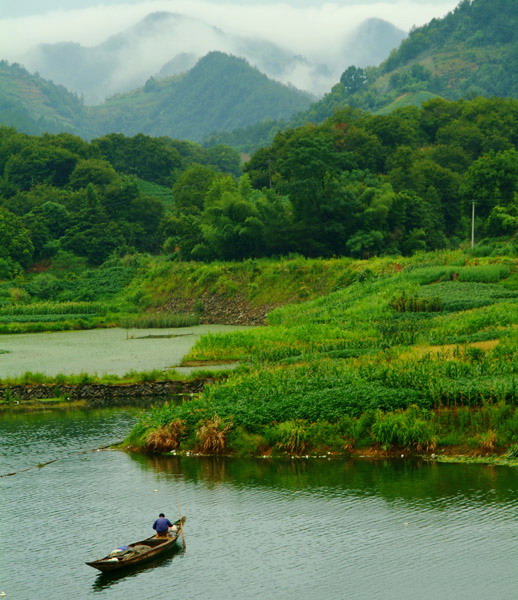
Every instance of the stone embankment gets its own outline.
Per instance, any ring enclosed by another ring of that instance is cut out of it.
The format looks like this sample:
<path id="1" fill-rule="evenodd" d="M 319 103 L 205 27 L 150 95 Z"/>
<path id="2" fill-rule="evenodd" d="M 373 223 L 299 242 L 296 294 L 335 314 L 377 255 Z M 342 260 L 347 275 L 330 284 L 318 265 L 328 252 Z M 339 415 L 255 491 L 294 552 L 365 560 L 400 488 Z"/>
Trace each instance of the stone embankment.
<path id="1" fill-rule="evenodd" d="M 0 397 L 8 402 L 12 401 L 20 403 L 33 402 L 47 398 L 61 397 L 67 400 L 85 400 L 89 405 L 101 407 L 144 402 L 155 399 L 165 399 L 174 397 L 191 396 L 202 391 L 205 385 L 213 381 L 209 378 L 196 380 L 186 381 L 163 381 L 121 384 L 88 383 L 75 385 L 67 384 L 42 384 L 22 385 L 0 386 Z"/>

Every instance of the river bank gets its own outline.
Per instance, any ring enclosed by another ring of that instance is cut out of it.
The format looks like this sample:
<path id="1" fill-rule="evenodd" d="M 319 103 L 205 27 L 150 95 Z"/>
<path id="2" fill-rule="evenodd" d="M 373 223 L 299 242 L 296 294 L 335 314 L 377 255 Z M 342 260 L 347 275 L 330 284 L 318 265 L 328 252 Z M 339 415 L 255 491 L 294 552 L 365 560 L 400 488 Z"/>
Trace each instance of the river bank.
<path id="1" fill-rule="evenodd" d="M 184 450 L 204 454 L 263 455 L 273 453 L 289 455 L 363 454 L 386 456 L 391 451 L 418 454 L 450 454 L 481 458 L 515 453 L 518 442 L 518 421 L 516 365 L 518 302 L 516 261 L 498 257 L 480 260 L 458 252 L 425 254 L 390 262 L 383 258 L 366 261 L 360 274 L 351 272 L 334 290 L 314 300 L 289 304 L 268 313 L 268 326 L 226 335 L 219 334 L 201 338 L 183 360 L 188 361 L 240 360 L 244 368 L 211 386 L 187 404 L 150 410 L 144 422 L 137 423 L 127 439 L 128 447 L 160 452 Z"/>
<path id="2" fill-rule="evenodd" d="M 206 378 L 183 381 L 157 381 L 121 384 L 86 383 L 77 385 L 69 384 L 44 384 L 22 385 L 0 385 L 0 410 L 10 409 L 44 408 L 54 407 L 60 408 L 80 402 L 84 405 L 98 408 L 137 404 L 141 405 L 150 400 L 159 400 L 164 401 L 173 398 L 189 398 L 201 392 L 205 385 L 212 383 L 214 379 Z"/>
<path id="3" fill-rule="evenodd" d="M 518 467 L 518 455 L 502 450 L 498 453 L 484 454 L 481 448 L 476 449 L 465 447 L 443 448 L 436 451 L 439 453 L 431 452 L 425 453 L 406 448 L 392 448 L 386 451 L 378 446 L 372 446 L 359 449 L 352 449 L 345 452 L 333 452 L 301 454 L 275 453 L 271 449 L 265 450 L 266 454 L 251 456 L 247 458 L 254 459 L 283 460 L 287 459 L 294 460 L 318 460 L 335 461 L 353 460 L 384 461 L 388 460 L 399 461 L 425 461 L 431 463 L 456 464 L 475 464 L 512 467 Z M 214 455 L 186 450 L 184 451 L 158 452 L 147 452 L 147 456 L 180 457 L 209 457 Z M 111 448 L 133 452 L 136 448 L 128 448 L 123 442 Z M 219 457 L 230 458 L 236 458 L 235 454 L 223 454 Z"/>
<path id="4" fill-rule="evenodd" d="M 124 331 L 76 332 L 82 341 L 72 353 L 66 346 L 51 367 L 82 365 L 89 374 L 96 359 L 106 373 L 110 360 L 119 360 L 119 369 L 127 368 L 127 360 L 159 366 L 151 376 L 135 373 L 134 389 L 120 385 L 121 381 L 101 381 L 109 386 L 98 394 L 105 404 L 134 395 L 154 396 L 138 385 L 164 378 L 164 370 L 174 365 L 177 370 L 241 364 L 240 368 L 193 392 L 186 403 L 166 403 L 170 389 L 127 437 L 128 448 L 157 452 L 180 451 L 255 457 L 272 451 L 288 455 L 365 452 L 365 448 L 435 454 L 444 448 L 467 448 L 468 454 L 488 456 L 513 452 L 518 440 L 516 360 L 516 330 L 518 302 L 516 261 L 501 256 L 477 260 L 467 254 L 443 252 L 393 260 L 377 259 L 356 263 L 340 261 L 341 279 L 331 268 L 332 262 L 287 261 L 274 269 L 272 264 L 262 271 L 252 262 L 236 265 L 167 265 L 163 272 L 151 274 L 139 292 L 145 295 L 159 289 L 153 298 L 155 310 L 181 308 L 173 305 L 176 297 L 200 299 L 217 290 L 230 306 L 243 288 L 253 293 L 255 306 L 279 300 L 271 284 L 285 278 L 290 285 L 282 291 L 285 299 L 292 288 L 303 292 L 298 274 L 306 270 L 311 276 L 303 281 L 326 281 L 318 298 L 305 303 L 300 293 L 296 302 L 269 312 L 266 327 L 207 330 L 208 335 L 193 336 L 189 329 L 166 335 L 156 329 L 133 336 Z M 171 366 L 171 349 L 182 340 L 186 342 Z M 52 398 L 67 392 L 46 388 L 40 394 Z M 107 350 L 103 340 L 116 334 L 116 345 Z M 266 293 L 257 284 L 259 274 L 263 283 L 271 282 Z M 8 386 L 38 382 L 36 377 L 23 382 L 8 382 Z M 71 381 L 54 379 L 50 386 Z M 186 379 L 183 372 L 168 379 Z M 2 361 L 9 361 L 10 354 L 2 354 Z M 203 314 L 202 300 L 196 308 Z M 238 301 L 235 310 L 244 311 Z"/>
<path id="5" fill-rule="evenodd" d="M 124 437 L 140 411 L 119 409 L 0 415 L 0 451 L 3 473 L 16 472 L 15 476 L 0 478 L 0 517 L 2 539 L 10 540 L 19 535 L 19 514 L 30 514 L 36 524 L 29 544 L 22 544 L 16 553 L 7 551 L 0 562 L 1 589 L 11 598 L 40 598 L 43 590 L 48 590 L 52 600 L 149 598 L 164 600 L 171 599 L 171 583 L 194 599 L 237 600 L 244 597 L 255 598 L 295 597 L 305 600 L 321 596 L 336 600 L 348 595 L 355 598 L 431 599 L 454 595 L 458 597 L 512 599 L 517 584 L 515 568 L 516 470 L 478 465 L 445 465 L 410 459 L 259 459 L 179 456 L 92 450 Z M 137 570 L 114 578 L 99 575 L 84 563 L 123 544 L 152 535 L 151 525 L 160 511 L 173 518 L 178 512 L 177 502 L 188 519 L 185 533 L 187 550 L 166 559 L 154 568 Z M 73 514 L 80 535 L 63 535 L 63 515 Z M 53 560 L 33 548 L 44 548 L 50 539 L 61 540 L 52 548 Z M 275 535 L 265 537 L 265 519 Z M 123 526 L 113 527 L 113 514 Z M 20 563 L 32 565 L 30 569 L 19 569 Z M 208 576 L 192 577 L 203 570 Z"/>

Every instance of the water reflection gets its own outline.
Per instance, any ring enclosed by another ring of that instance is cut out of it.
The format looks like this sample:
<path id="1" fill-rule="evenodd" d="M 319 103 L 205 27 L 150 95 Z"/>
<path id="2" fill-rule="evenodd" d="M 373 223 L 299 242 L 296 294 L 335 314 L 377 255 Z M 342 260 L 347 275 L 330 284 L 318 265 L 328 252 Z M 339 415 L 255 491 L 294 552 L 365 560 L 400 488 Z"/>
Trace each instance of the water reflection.
<path id="1" fill-rule="evenodd" d="M 415 504 L 433 504 L 437 509 L 455 502 L 463 503 L 465 499 L 506 503 L 515 501 L 518 484 L 518 470 L 513 468 L 476 465 L 439 464 L 417 459 L 371 461 L 367 460 L 311 459 L 243 459 L 220 457 L 196 457 L 131 454 L 131 459 L 137 463 L 141 469 L 153 471 L 166 480 L 175 479 L 193 483 L 203 483 L 209 490 L 224 484 L 247 489 L 254 487 L 297 491 L 325 497 L 342 496 L 346 493 L 358 496 L 380 496 L 391 502 L 403 500 Z"/>
<path id="2" fill-rule="evenodd" d="M 140 411 L 132 406 L 113 409 L 69 410 L 49 412 L 23 413 L 0 413 L 0 475 L 11 472 L 19 472 L 46 462 L 65 458 L 76 453 L 107 446 L 123 439 L 137 419 Z"/>
<path id="3" fill-rule="evenodd" d="M 31 543 L 16 545 L 16 552 L 4 552 L 0 565 L 0 587 L 9 597 L 25 600 L 42 599 L 42 589 L 53 600 L 99 597 L 100 591 L 107 600 L 135 598 L 171 599 L 180 590 L 191 600 L 295 599 L 358 600 L 433 600 L 441 598 L 460 600 L 515 600 L 517 584 L 516 563 L 518 469 L 472 465 L 441 465 L 412 461 L 242 459 L 130 455 L 117 451 L 79 454 L 84 450 L 107 444 L 124 436 L 136 416 L 122 411 L 20 419 L 0 419 L 0 473 L 58 457 L 59 462 L 0 479 L 0 537 L 5 540 L 19 539 L 20 515 L 31 515 Z M 104 556 L 110 549 L 150 535 L 152 521 L 161 510 L 173 516 L 179 503 L 188 520 L 185 557 L 180 548 L 136 568 L 112 575 L 99 573 L 83 563 L 95 556 Z M 49 540 L 57 540 L 49 557 Z M 20 564 L 30 564 L 30 569 L 21 569 Z"/>
<path id="4" fill-rule="evenodd" d="M 177 544 L 166 551 L 158 557 L 149 560 L 142 564 L 126 568 L 120 571 L 109 572 L 105 573 L 99 573 L 91 588 L 95 592 L 102 592 L 126 580 L 137 577 L 141 573 L 154 569 L 162 569 L 169 568 L 175 558 L 186 553 L 186 549 L 183 549 L 181 545 Z M 170 572 L 166 576 L 171 577 Z"/>

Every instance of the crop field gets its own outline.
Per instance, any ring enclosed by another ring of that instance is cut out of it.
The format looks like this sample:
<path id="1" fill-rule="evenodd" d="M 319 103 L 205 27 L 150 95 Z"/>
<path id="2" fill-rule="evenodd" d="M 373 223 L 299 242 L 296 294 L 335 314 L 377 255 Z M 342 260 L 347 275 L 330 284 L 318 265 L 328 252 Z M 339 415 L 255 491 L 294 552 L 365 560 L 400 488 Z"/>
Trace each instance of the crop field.
<path id="1" fill-rule="evenodd" d="M 201 421 L 211 422 L 215 419 L 263 439 L 275 424 L 285 424 L 286 431 L 273 435 L 304 438 L 316 423 L 327 423 L 337 438 L 360 440 L 364 434 L 353 435 L 344 424 L 369 419 L 368 436 L 371 442 L 386 446 L 398 444 L 422 447 L 461 439 L 452 424 L 449 431 L 442 411 L 490 411 L 490 406 L 499 406 L 502 423 L 496 428 L 487 421 L 469 438 L 494 448 L 518 442 L 516 407 L 518 395 L 518 290 L 514 282 L 514 264 L 504 263 L 474 265 L 422 264 L 412 263 L 396 272 L 379 271 L 314 300 L 284 306 L 269 313 L 269 327 L 229 334 L 217 334 L 201 337 L 184 360 L 241 360 L 243 367 L 226 380 L 209 387 L 199 400 L 182 408 L 174 408 L 168 418 L 184 421 L 187 431 Z"/>
<path id="2" fill-rule="evenodd" d="M 33 333 L 41 331 L 60 331 L 78 329 L 88 329 L 101 326 L 105 320 L 106 315 L 110 312 L 111 306 L 105 303 L 93 302 L 36 302 L 29 304 L 0 304 L 0 333 Z"/>

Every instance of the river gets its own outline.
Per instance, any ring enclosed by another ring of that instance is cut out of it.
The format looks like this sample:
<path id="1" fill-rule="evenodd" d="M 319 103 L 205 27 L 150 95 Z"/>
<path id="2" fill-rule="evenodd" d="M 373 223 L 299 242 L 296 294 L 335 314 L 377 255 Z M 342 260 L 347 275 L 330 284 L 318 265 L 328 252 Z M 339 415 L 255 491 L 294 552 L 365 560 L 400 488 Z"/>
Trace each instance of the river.
<path id="1" fill-rule="evenodd" d="M 148 456 L 96 449 L 124 438 L 136 416 L 135 409 L 0 415 L 0 476 L 0 489 L 0 536 L 1 540 L 0 589 L 6 600 L 159 599 L 246 600 L 250 599 L 453 600 L 514 600 L 518 586 L 517 552 L 518 470 L 504 467 L 429 464 L 403 459 L 399 461 L 246 459 Z M 85 561 L 100 557 L 116 547 L 151 535 L 151 524 L 161 510 L 174 521 L 178 514 L 178 503 L 187 518 L 184 553 L 181 548 L 155 564 L 117 576 L 106 576 L 85 565 Z"/>

